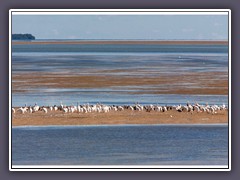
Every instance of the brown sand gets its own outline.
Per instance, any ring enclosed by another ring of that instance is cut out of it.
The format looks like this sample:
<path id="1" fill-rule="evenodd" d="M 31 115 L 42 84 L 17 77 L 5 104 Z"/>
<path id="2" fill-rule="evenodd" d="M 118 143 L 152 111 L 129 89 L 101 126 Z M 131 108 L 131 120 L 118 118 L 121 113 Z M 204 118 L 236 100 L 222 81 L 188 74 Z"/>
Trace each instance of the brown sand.
<path id="1" fill-rule="evenodd" d="M 23 114 L 17 113 L 13 114 L 12 119 L 12 126 L 21 126 L 32 125 L 36 126 L 43 125 L 96 125 L 131 124 L 209 124 L 228 123 L 228 111 L 221 111 L 216 114 L 211 114 L 204 112 L 200 113 L 194 112 L 193 113 L 187 112 L 179 112 L 172 110 L 165 112 L 155 112 L 135 111 L 125 110 L 116 112 L 112 111 L 107 113 L 64 113 L 59 111 L 46 113 L 42 112 L 37 112 L 32 114 L 28 113 Z"/>
<path id="2" fill-rule="evenodd" d="M 12 92 L 22 92 L 41 87 L 42 88 L 111 88 L 120 87 L 122 88 L 132 86 L 138 86 L 138 93 L 142 93 L 141 91 L 141 87 L 148 86 L 147 90 L 142 88 L 144 91 L 144 93 L 161 94 L 209 94 L 228 95 L 228 76 L 227 72 L 221 72 L 191 73 L 179 75 L 162 75 L 151 77 L 152 76 L 141 77 L 133 76 L 101 75 L 96 76 L 94 73 L 91 75 L 76 75 L 52 73 L 34 73 L 14 74 L 12 75 L 13 85 Z"/>

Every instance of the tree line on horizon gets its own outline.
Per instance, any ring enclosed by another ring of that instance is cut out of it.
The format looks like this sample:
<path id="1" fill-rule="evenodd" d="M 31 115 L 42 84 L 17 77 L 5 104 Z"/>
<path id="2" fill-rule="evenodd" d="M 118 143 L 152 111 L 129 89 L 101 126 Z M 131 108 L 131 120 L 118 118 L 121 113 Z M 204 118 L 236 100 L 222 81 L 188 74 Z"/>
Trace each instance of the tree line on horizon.
<path id="1" fill-rule="evenodd" d="M 34 36 L 31 34 L 12 34 L 12 40 L 35 40 L 35 36 Z"/>

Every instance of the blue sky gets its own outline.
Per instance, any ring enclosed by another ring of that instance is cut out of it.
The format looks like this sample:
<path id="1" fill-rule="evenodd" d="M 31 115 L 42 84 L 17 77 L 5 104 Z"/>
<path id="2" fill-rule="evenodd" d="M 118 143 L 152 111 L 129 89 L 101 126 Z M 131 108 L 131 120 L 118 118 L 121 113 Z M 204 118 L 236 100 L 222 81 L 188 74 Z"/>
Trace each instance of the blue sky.
<path id="1" fill-rule="evenodd" d="M 150 39 L 157 40 L 155 39 L 166 40 L 228 40 L 228 15 L 12 15 L 12 33 L 31 33 L 38 39 Z"/>

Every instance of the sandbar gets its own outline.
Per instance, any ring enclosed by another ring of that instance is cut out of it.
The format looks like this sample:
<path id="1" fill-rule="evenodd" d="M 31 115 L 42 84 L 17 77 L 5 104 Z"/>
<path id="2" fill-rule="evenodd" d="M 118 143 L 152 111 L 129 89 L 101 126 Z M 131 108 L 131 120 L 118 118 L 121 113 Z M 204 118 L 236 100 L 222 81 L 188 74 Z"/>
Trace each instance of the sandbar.
<path id="1" fill-rule="evenodd" d="M 195 112 L 179 112 L 172 110 L 165 112 L 159 112 L 151 111 L 153 112 L 124 110 L 125 111 L 112 111 L 105 113 L 96 113 L 98 112 L 90 113 L 64 113 L 61 111 L 51 112 L 45 113 L 41 111 L 30 114 L 30 113 L 21 114 L 19 113 L 12 114 L 12 126 L 28 126 L 30 125 L 35 126 L 58 125 L 120 125 L 124 124 L 128 125 L 133 124 L 191 124 L 224 124 L 228 123 L 228 110 L 220 111 L 215 114 L 208 113 L 204 112 L 199 113 Z"/>

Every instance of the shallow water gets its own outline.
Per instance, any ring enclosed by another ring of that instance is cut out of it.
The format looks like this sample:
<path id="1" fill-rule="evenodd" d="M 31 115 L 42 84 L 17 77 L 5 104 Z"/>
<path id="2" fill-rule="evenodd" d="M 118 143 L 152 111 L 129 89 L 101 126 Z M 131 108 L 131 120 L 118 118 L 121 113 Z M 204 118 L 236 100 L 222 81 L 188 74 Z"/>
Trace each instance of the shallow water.
<path id="1" fill-rule="evenodd" d="M 177 76 L 181 74 L 197 72 L 228 72 L 228 47 L 224 45 L 193 45 L 189 46 L 183 45 L 113 45 L 62 45 L 13 45 L 12 64 L 12 73 L 14 74 L 42 72 L 51 73 L 55 72 L 64 75 L 78 74 L 81 75 L 97 75 L 116 76 L 121 77 L 125 76 L 138 77 L 152 77 L 164 75 L 172 75 Z M 132 104 L 136 102 L 147 104 L 153 103 L 164 104 L 176 104 L 189 102 L 210 103 L 217 104 L 228 103 L 227 96 L 218 96 L 214 95 L 204 96 L 196 94 L 187 97 L 183 95 L 163 94 L 158 95 L 147 92 L 150 87 L 124 86 L 119 87 L 84 89 L 75 88 L 71 89 L 40 88 L 35 89 L 28 87 L 23 88 L 26 92 L 12 93 L 12 106 L 22 106 L 25 104 L 32 105 L 36 102 L 41 105 L 55 105 L 59 105 L 61 100 L 64 104 L 89 103 L 96 103 L 98 102 L 110 104 Z M 185 84 L 186 87 L 194 85 L 189 84 Z M 169 84 L 168 88 L 175 88 Z"/>
<path id="2" fill-rule="evenodd" d="M 34 105 L 35 101 L 40 106 L 46 105 L 44 106 L 51 105 L 60 105 L 60 102 L 67 105 L 77 105 L 78 101 L 81 104 L 87 104 L 85 103 L 94 104 L 99 103 L 111 105 L 132 105 L 137 102 L 143 105 L 151 104 L 168 105 L 176 105 L 180 104 L 184 105 L 188 101 L 193 103 L 197 102 L 205 105 L 206 101 L 210 105 L 214 104 L 219 105 L 223 104 L 228 105 L 228 96 L 224 95 L 189 95 L 167 94 L 158 95 L 152 94 L 129 94 L 126 92 L 99 91 L 93 92 L 90 91 L 60 92 L 57 91 L 52 93 L 51 92 L 45 93 L 44 92 L 38 93 L 30 93 L 26 94 L 18 93 L 14 93 L 12 97 L 12 101 L 14 106 L 21 106 L 25 104 L 30 105 Z"/>
<path id="3" fill-rule="evenodd" d="M 15 165 L 228 165 L 228 125 L 131 125 L 129 126 L 61 126 L 39 127 L 17 127 L 12 129 L 12 164 Z"/>

